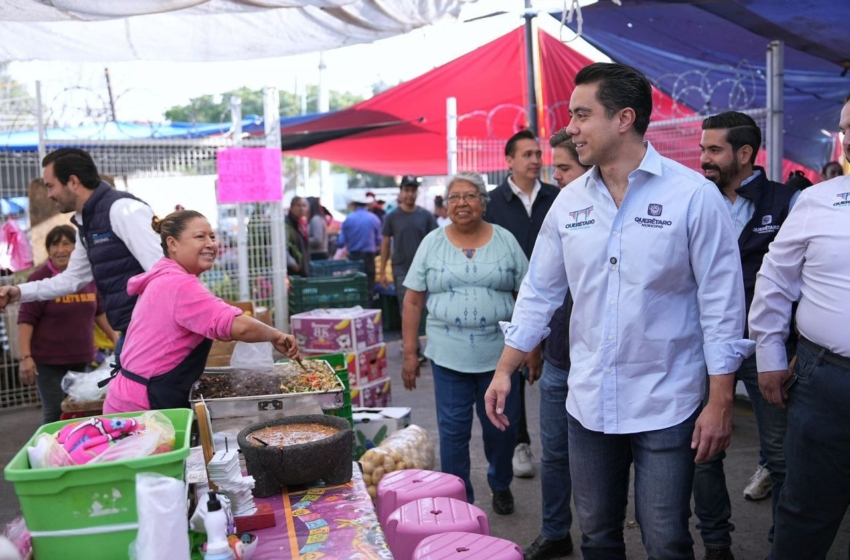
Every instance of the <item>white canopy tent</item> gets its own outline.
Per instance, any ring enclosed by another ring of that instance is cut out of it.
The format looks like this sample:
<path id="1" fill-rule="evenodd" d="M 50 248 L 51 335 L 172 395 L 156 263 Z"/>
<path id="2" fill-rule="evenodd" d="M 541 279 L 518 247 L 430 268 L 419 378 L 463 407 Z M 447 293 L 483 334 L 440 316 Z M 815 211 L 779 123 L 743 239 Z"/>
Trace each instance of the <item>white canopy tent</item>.
<path id="1" fill-rule="evenodd" d="M 394 36 L 428 25 L 457 18 L 463 5 L 473 0 L 143 0 L 124 1 L 103 0 L 4 0 L 0 5 L 0 61 L 55 60 L 104 62 L 140 60 L 163 60 L 189 62 L 240 60 L 284 56 L 332 49 Z"/>

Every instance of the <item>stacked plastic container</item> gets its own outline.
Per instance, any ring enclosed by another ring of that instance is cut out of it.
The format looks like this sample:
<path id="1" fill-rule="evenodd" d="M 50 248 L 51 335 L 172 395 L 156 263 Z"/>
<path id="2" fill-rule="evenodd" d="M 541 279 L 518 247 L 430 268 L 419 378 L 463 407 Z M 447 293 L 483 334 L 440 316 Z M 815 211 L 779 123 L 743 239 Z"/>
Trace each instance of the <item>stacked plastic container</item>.
<path id="1" fill-rule="evenodd" d="M 128 546 L 136 537 L 138 525 L 135 474 L 142 472 L 157 473 L 182 480 L 184 476 L 184 463 L 189 454 L 191 427 L 194 413 L 186 408 L 160 411 L 173 423 L 177 435 L 173 451 L 142 458 L 58 468 L 31 469 L 26 448 L 33 444 L 41 433 L 55 434 L 65 425 L 79 420 L 60 421 L 42 426 L 6 466 L 4 473 L 6 480 L 13 483 L 27 526 L 31 533 L 35 557 L 39 559 L 64 558 L 77 558 L 89 560 L 110 560 L 127 557 Z M 109 417 L 138 416 L 139 412 L 104 416 Z"/>
<path id="2" fill-rule="evenodd" d="M 296 314 L 291 317 L 291 329 L 305 357 L 333 353 L 344 353 L 348 372 L 348 380 L 351 390 L 352 406 L 373 408 L 390 406 L 391 400 L 391 385 L 387 366 L 386 347 L 383 338 L 381 310 L 365 309 L 359 307 L 332 309 L 320 309 Z"/>

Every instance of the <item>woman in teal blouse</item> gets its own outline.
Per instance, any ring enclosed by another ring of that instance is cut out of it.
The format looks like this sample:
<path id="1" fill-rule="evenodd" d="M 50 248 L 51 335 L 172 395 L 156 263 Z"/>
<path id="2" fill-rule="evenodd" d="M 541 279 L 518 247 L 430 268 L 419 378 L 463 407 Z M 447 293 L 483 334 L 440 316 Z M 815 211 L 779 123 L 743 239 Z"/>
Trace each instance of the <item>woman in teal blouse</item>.
<path id="1" fill-rule="evenodd" d="M 493 509 L 498 514 L 512 514 L 514 504 L 510 486 L 513 477 L 512 464 L 519 410 L 518 391 L 511 391 L 505 411 L 512 424 L 505 432 L 498 431 L 486 418 L 483 399 L 504 346 L 504 338 L 498 322 L 510 320 L 517 291 L 529 264 L 513 234 L 498 226 L 485 222 L 483 216 L 489 195 L 479 174 L 463 172 L 450 179 L 445 198 L 451 225 L 433 231 L 425 237 L 418 249 L 404 282 L 407 291 L 403 312 L 403 378 L 406 390 L 415 389 L 420 367 L 416 352 L 419 325 L 423 308 L 427 305 L 428 313 L 426 325 L 427 345 L 425 356 L 431 360 L 436 400 L 442 471 L 460 476 L 465 481 L 468 501 L 472 504 L 474 496 L 470 480 L 469 446 L 474 407 L 482 427 L 485 453 L 489 463 L 488 481 L 493 493 Z M 519 383 L 518 373 L 512 382 Z"/>

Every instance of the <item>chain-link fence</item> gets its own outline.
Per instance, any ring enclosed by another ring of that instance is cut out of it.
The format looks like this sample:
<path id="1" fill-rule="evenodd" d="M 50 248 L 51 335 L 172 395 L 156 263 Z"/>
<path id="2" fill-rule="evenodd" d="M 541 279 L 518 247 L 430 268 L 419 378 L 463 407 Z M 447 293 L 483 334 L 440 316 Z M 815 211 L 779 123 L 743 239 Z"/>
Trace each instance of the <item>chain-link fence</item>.
<path id="1" fill-rule="evenodd" d="M 684 118 L 660 121 L 650 123 L 645 138 L 663 155 L 697 171 L 701 171 L 700 158 L 700 141 L 702 130 L 701 125 L 706 116 L 702 115 L 694 115 Z M 755 109 L 742 112 L 751 116 L 762 131 L 763 136 L 766 129 L 767 109 Z M 766 152 L 763 148 L 759 153 L 760 162 L 766 156 Z"/>
<path id="2" fill-rule="evenodd" d="M 645 138 L 663 155 L 697 171 L 701 171 L 699 146 L 704 115 L 694 115 L 688 117 L 652 122 L 649 126 Z M 505 160 L 504 150 L 507 139 L 490 138 L 486 139 L 468 138 L 458 138 L 458 170 L 478 172 L 486 175 L 490 185 L 499 185 L 509 174 Z M 552 182 L 553 171 L 549 144 L 547 139 L 541 139 L 544 166 L 541 176 L 541 181 Z M 767 110 L 763 109 L 741 111 L 754 119 L 762 131 L 766 130 Z M 767 152 L 763 148 L 759 153 L 758 162 L 763 162 Z M 562 123 L 551 130 L 559 130 L 569 123 Z"/>
<path id="3" fill-rule="evenodd" d="M 272 309 L 274 290 L 272 279 L 272 217 L 280 214 L 273 203 L 245 204 L 241 209 L 234 205 L 217 205 L 215 197 L 215 183 L 217 175 L 217 154 L 221 149 L 233 147 L 232 139 L 222 137 L 190 140 L 96 141 L 51 141 L 46 147 L 48 152 L 59 147 L 77 147 L 87 150 L 95 161 L 101 174 L 110 176 L 117 188 L 128 191 L 149 203 L 158 215 L 163 216 L 172 211 L 177 203 L 188 209 L 195 209 L 206 215 L 216 230 L 220 245 L 218 260 L 213 269 L 200 277 L 215 295 L 236 301 L 246 297 L 257 305 Z M 37 395 L 32 387 L 22 386 L 18 379 L 17 306 L 10 306 L 0 322 L 0 345 L 2 349 L 0 360 L 0 409 L 37 403 Z M 0 152 L 0 199 L 27 197 L 31 182 L 41 176 L 41 167 L 37 151 L 22 152 Z M 36 224 L 29 233 L 36 250 L 46 234 L 41 225 Z M 238 216 L 245 216 L 247 234 L 240 248 Z M 6 284 L 25 281 L 28 270 L 3 278 Z M 265 146 L 263 138 L 252 138 L 241 142 L 244 148 Z M 43 222 L 46 227 L 53 228 L 56 220 Z M 55 217 L 61 221 L 67 221 L 67 217 Z M 247 257 L 239 258 L 240 249 Z"/>

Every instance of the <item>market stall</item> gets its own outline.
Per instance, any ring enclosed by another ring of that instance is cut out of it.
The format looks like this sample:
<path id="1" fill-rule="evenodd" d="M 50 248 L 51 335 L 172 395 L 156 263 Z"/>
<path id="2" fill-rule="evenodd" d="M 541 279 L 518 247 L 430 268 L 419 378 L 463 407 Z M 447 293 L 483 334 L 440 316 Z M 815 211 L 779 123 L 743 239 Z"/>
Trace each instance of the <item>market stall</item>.
<path id="1" fill-rule="evenodd" d="M 388 559 L 393 557 L 376 514 L 378 487 L 384 475 L 433 467 L 433 447 L 424 429 L 409 425 L 409 409 L 387 409 L 387 416 L 373 412 L 358 414 L 359 429 L 352 427 L 346 353 L 312 357 L 302 363 L 274 363 L 271 370 L 238 366 L 208 368 L 191 393 L 195 408 L 79 417 L 42 426 L 6 467 L 5 478 L 14 484 L 24 515 L 10 535 L 21 550 L 37 560 L 69 557 L 110 560 L 127 557 L 160 558 L 166 549 L 173 560 L 191 559 L 351 558 Z M 363 443 L 370 447 L 361 464 L 351 461 L 354 453 L 363 454 Z M 354 384 L 362 384 L 364 379 L 354 366 Z M 365 324 L 380 325 L 379 318 L 368 316 Z M 345 408 L 346 417 L 334 416 Z"/>

